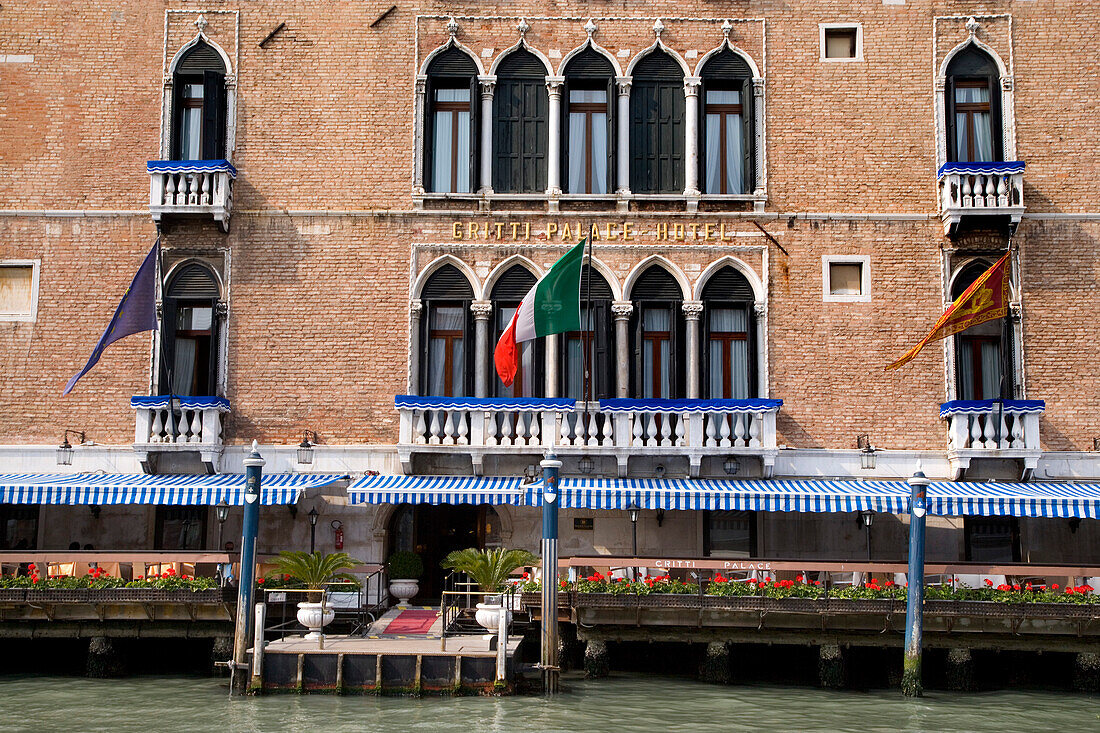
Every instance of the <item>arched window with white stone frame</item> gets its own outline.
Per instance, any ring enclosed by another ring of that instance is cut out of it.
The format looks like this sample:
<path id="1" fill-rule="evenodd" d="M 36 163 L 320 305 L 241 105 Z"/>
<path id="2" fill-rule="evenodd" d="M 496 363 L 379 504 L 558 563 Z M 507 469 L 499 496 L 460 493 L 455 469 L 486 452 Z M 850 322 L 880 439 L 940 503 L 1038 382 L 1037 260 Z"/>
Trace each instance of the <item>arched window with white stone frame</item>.
<path id="1" fill-rule="evenodd" d="M 970 327 L 954 336 L 955 376 L 956 400 L 973 400 L 1015 399 L 1015 337 L 1011 316 L 1006 317 Z M 963 266 L 952 281 L 951 300 L 956 300 L 979 277 L 989 268 L 992 262 L 977 258 Z"/>
<path id="2" fill-rule="evenodd" d="M 172 76 L 172 106 L 170 132 L 170 159 L 180 161 L 227 159 L 228 121 L 229 102 L 226 81 L 228 70 L 222 54 L 211 44 L 200 38 L 180 55 L 174 64 Z"/>
<path id="3" fill-rule="evenodd" d="M 753 71 L 744 58 L 726 47 L 705 60 L 701 67 L 701 115 L 702 123 L 699 127 L 700 168 L 702 193 L 708 195 L 752 194 L 756 187 L 756 137 L 755 132 L 756 122 Z"/>
<path id="4" fill-rule="evenodd" d="M 946 69 L 945 100 L 946 104 L 945 117 L 947 156 L 948 162 L 997 162 L 1004 161 L 1003 118 L 1000 70 L 991 55 L 975 45 L 971 44 L 954 55 Z"/>
<path id="5" fill-rule="evenodd" d="M 452 46 L 431 60 L 427 70 L 424 160 L 424 181 L 426 191 L 436 193 L 469 193 L 477 189 L 478 161 L 477 149 L 478 135 L 478 112 L 480 105 L 478 85 L 478 69 L 473 59 L 458 47 Z"/>

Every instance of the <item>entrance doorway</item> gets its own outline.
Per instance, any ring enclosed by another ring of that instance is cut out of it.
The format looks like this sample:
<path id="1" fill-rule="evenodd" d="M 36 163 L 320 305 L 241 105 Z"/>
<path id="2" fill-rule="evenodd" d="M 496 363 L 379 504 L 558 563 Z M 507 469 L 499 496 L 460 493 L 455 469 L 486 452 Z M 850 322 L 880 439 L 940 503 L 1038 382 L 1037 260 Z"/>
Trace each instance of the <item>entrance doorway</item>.
<path id="1" fill-rule="evenodd" d="M 445 571 L 439 565 L 450 552 L 473 547 L 480 549 L 500 546 L 500 519 L 491 505 L 456 505 L 402 504 L 394 512 L 390 520 L 387 533 L 387 556 L 399 550 L 414 551 L 420 555 L 424 566 L 424 573 L 420 580 L 418 599 L 440 599 Z"/>

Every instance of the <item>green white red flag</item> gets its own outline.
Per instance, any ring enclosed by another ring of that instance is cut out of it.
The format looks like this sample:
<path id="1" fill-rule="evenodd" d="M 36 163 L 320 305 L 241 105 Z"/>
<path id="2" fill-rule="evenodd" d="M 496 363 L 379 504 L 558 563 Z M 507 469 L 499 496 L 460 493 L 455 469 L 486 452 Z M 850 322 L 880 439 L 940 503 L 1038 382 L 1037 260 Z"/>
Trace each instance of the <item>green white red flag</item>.
<path id="1" fill-rule="evenodd" d="M 518 369 L 520 355 L 518 343 L 553 334 L 580 330 L 581 324 L 580 309 L 580 284 L 583 259 L 587 239 L 582 239 L 579 243 L 562 256 L 525 296 L 498 342 L 494 354 L 494 361 L 498 375 L 505 386 L 511 386 Z"/>

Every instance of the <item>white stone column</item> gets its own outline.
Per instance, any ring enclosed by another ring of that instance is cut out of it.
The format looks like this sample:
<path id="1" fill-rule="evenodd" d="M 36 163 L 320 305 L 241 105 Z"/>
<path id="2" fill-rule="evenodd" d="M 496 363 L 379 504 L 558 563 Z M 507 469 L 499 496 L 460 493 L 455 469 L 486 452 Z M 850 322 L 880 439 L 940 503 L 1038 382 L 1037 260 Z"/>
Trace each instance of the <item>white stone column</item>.
<path id="1" fill-rule="evenodd" d="M 547 188 L 546 192 L 551 201 L 551 210 L 557 210 L 557 199 L 562 193 L 560 181 L 561 119 L 561 96 L 564 77 L 556 76 L 546 76 L 549 103 L 548 111 L 547 182 Z"/>
<path id="2" fill-rule="evenodd" d="M 630 192 L 630 142 L 629 138 L 630 116 L 630 97 L 632 81 L 631 77 L 617 77 L 615 80 L 618 93 L 617 100 L 618 104 L 616 120 L 617 140 L 617 174 L 616 178 L 617 192 L 620 196 L 628 196 Z"/>
<path id="3" fill-rule="evenodd" d="M 419 377 L 420 361 L 420 328 L 422 308 L 422 300 L 415 299 L 410 302 L 409 339 L 409 369 L 407 387 L 407 393 L 411 395 L 418 395 L 420 381 Z"/>
<path id="4" fill-rule="evenodd" d="M 491 301 L 473 301 L 470 307 L 475 320 L 475 365 L 474 369 L 475 385 L 475 397 L 480 398 L 488 397 L 489 387 L 489 364 L 490 360 L 489 349 L 489 323 L 493 309 Z"/>
<path id="5" fill-rule="evenodd" d="M 753 78 L 753 101 L 755 152 L 755 166 L 753 195 L 760 197 L 767 196 L 766 143 L 765 83 L 763 78 Z M 764 201 L 759 200 L 754 203 L 754 211 L 763 212 Z"/>
<path id="6" fill-rule="evenodd" d="M 698 164 L 699 160 L 698 143 L 698 97 L 701 81 L 701 77 L 685 77 L 684 83 L 685 105 L 685 181 L 684 196 L 697 198 L 700 194 L 698 186 Z"/>
<path id="7" fill-rule="evenodd" d="M 769 393 L 768 387 L 767 360 L 767 306 L 765 301 L 757 301 L 754 304 L 755 323 L 757 370 L 758 379 L 757 396 L 765 399 Z"/>
<path id="8" fill-rule="evenodd" d="M 629 301 L 614 301 L 612 305 L 612 311 L 615 323 L 616 365 L 616 396 L 620 398 L 628 398 L 630 394 L 630 334 L 629 325 L 631 316 L 633 312 L 633 304 Z"/>
<path id="9" fill-rule="evenodd" d="M 414 167 L 413 202 L 415 208 L 422 208 L 425 190 L 424 179 L 424 166 L 426 89 L 427 75 L 418 75 L 415 84 L 414 129 Z"/>
<path id="10" fill-rule="evenodd" d="M 700 395 L 700 357 L 699 340 L 700 318 L 704 308 L 702 301 L 684 301 L 681 306 L 685 318 L 686 326 L 687 374 L 686 373 L 687 395 L 688 399 L 698 399 Z"/>
<path id="11" fill-rule="evenodd" d="M 557 398 L 559 391 L 559 363 L 558 354 L 559 334 L 552 334 L 545 337 L 544 371 L 545 375 L 544 394 L 546 398 Z"/>
<path id="12" fill-rule="evenodd" d="M 480 161 L 480 184 L 478 193 L 484 195 L 493 193 L 492 186 L 492 162 L 493 100 L 495 91 L 496 75 L 478 76 L 479 85 L 481 92 L 480 149 L 479 153 Z"/>

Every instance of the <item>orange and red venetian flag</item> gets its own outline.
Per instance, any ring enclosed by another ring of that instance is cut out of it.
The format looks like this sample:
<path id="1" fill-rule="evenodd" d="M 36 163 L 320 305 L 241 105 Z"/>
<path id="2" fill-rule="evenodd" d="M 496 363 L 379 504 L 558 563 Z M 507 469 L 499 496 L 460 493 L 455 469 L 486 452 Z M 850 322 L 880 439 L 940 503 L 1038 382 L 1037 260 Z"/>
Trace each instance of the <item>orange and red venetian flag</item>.
<path id="1" fill-rule="evenodd" d="M 886 370 L 897 369 L 912 360 L 928 343 L 953 335 L 973 326 L 1003 317 L 1007 314 L 1010 297 L 1010 281 L 1008 267 L 1009 252 L 1007 253 L 973 282 L 941 316 L 932 329 L 923 339 L 899 359 L 888 366 Z"/>

